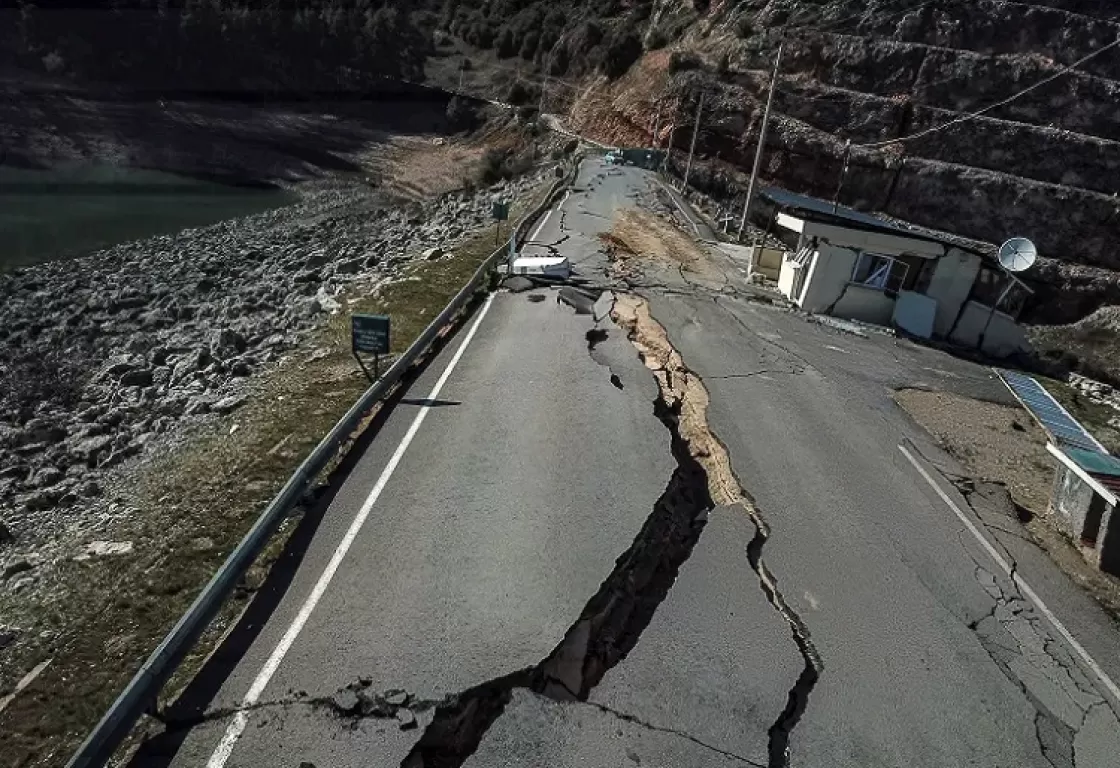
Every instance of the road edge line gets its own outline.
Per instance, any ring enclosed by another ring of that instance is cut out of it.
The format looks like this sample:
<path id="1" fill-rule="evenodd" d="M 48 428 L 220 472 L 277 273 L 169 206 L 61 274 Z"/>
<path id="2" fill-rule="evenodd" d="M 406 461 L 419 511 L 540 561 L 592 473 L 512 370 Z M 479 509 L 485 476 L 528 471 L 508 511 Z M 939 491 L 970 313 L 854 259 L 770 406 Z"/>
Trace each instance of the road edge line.
<path id="1" fill-rule="evenodd" d="M 248 709 L 256 704 L 329 586 L 338 568 L 359 534 L 375 504 L 431 409 L 431 404 L 422 407 L 383 470 L 298 612 L 256 676 L 233 718 L 207 762 L 207 768 L 223 768 L 231 756 L 234 747 L 248 725 Z M 465 337 L 427 397 L 429 403 L 436 399 L 473 339 L 496 296 L 492 293 L 483 305 Z"/>
<path id="2" fill-rule="evenodd" d="M 1098 664 L 1050 609 L 1041 598 L 1018 573 L 1013 573 L 1010 565 L 989 540 L 980 531 L 975 524 L 944 491 L 939 485 L 903 444 L 898 444 L 898 448 L 924 479 L 961 521 L 1003 572 L 1005 576 L 1009 576 L 1022 592 L 1067 642 L 1074 652 L 1096 677 L 1116 702 L 1120 705 L 1120 688 Z"/>

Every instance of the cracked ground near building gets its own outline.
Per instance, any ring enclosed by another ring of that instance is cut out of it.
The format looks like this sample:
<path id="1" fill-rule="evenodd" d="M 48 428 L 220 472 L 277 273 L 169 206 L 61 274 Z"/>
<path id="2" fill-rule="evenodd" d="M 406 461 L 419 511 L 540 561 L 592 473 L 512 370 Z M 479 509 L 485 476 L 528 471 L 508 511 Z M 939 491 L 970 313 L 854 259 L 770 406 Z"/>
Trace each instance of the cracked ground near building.
<path id="1" fill-rule="evenodd" d="M 623 275 L 604 240 L 622 214 L 632 221 L 666 213 L 665 197 L 643 171 L 606 168 L 591 160 L 560 209 L 534 235 L 534 250 L 566 254 L 585 283 L 498 295 L 480 314 L 479 331 L 418 432 L 408 432 L 419 405 L 397 409 L 323 515 L 317 535 L 266 624 L 242 628 L 241 650 L 225 659 L 224 685 L 196 709 L 177 712 L 164 740 L 150 743 L 135 765 L 346 766 L 790 766 L 1108 766 L 1119 751 L 1114 701 L 1020 588 L 1026 578 L 1080 636 L 1098 625 L 1057 574 L 1013 537 L 997 541 L 1013 573 L 1001 572 L 905 456 L 939 477 L 956 469 L 897 407 L 892 394 L 901 387 L 940 389 L 996 400 L 1006 396 L 988 371 L 890 338 L 854 337 L 761 302 L 729 257 L 703 267 L 708 248 L 674 234 L 676 258 L 642 259 L 642 238 L 622 238 L 632 252 Z M 243 699 L 404 434 L 415 436 L 328 590 L 254 702 Z M 1115 675 L 1120 646 L 1114 633 L 1092 633 L 1085 647 Z M 459 347 L 457 337 L 414 385 L 421 399 Z M 212 761 L 238 721 L 243 725 L 222 762 Z M 962 507 L 989 524 L 986 511 Z"/>

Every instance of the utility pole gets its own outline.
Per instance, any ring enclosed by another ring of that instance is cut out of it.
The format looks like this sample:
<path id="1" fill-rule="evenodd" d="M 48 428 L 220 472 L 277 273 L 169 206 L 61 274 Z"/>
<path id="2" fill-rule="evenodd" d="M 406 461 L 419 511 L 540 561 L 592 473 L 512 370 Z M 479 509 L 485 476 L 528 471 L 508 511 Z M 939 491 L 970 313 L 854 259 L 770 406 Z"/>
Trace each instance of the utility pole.
<path id="1" fill-rule="evenodd" d="M 693 160 L 694 153 L 699 131 L 702 110 L 705 93 L 701 92 L 698 104 L 694 129 L 690 147 L 689 157 L 686 166 L 686 170 L 681 188 L 682 195 L 687 187 Z"/>
<path id="2" fill-rule="evenodd" d="M 460 71 L 458 92 L 461 94 L 463 90 L 464 77 L 466 69 L 465 64 L 465 58 L 460 64 Z"/>
<path id="3" fill-rule="evenodd" d="M 741 241 L 747 223 L 749 211 L 753 198 L 765 145 L 772 102 L 779 72 L 782 50 L 782 45 L 778 46 L 776 57 L 763 118 L 752 171 L 749 182 L 737 239 Z"/>
<path id="4" fill-rule="evenodd" d="M 842 188 L 848 172 L 851 155 L 851 150 L 852 144 L 850 138 L 846 144 L 840 180 L 834 197 L 832 214 L 838 213 L 839 199 Z"/>

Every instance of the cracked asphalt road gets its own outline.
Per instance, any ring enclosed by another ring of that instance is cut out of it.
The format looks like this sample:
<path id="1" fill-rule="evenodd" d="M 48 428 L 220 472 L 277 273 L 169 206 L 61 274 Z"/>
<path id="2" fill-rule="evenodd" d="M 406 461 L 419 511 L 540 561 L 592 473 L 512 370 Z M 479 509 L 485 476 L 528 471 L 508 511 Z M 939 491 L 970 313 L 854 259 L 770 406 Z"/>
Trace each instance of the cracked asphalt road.
<path id="1" fill-rule="evenodd" d="M 619 209 L 637 204 L 677 210 L 646 172 L 587 161 L 573 190 L 526 251 L 563 252 L 590 281 L 643 294 L 683 362 L 676 375 L 699 375 L 710 398 L 707 421 L 762 521 L 752 520 L 742 505 L 717 506 L 703 486 L 703 462 L 621 328 L 533 294 L 498 293 L 441 393 L 408 447 L 330 583 L 247 717 L 247 726 L 219 763 L 212 759 L 251 684 L 293 621 L 356 513 L 373 489 L 465 335 L 460 331 L 399 404 L 330 503 L 290 585 L 265 624 L 247 631 L 251 639 L 200 718 L 147 745 L 134 764 L 188 766 L 482 766 L 929 766 L 1115 766 L 1120 747 L 1117 708 L 1062 640 L 961 525 L 898 449 L 905 442 L 969 513 L 1108 673 L 1120 680 L 1120 639 L 1113 624 L 979 495 L 961 498 L 947 478 L 962 473 L 893 403 L 893 388 L 925 385 L 1003 401 L 1009 396 L 985 369 L 887 337 L 859 338 L 759 303 L 735 262 L 724 255 L 704 280 L 679 268 L 652 266 L 625 284 L 611 275 L 600 238 Z M 804 627 L 822 666 L 806 681 L 806 658 L 791 634 L 791 621 Z M 364 693 L 403 690 L 406 704 L 386 708 Z M 760 587 L 759 554 L 788 615 Z"/>
<path id="2" fill-rule="evenodd" d="M 999 570 L 897 449 L 904 441 L 935 463 L 927 468 L 963 474 L 896 406 L 890 397 L 895 387 L 929 387 L 1010 403 L 1006 390 L 984 368 L 890 337 L 853 336 L 757 301 L 734 260 L 715 253 L 726 280 L 716 282 L 654 264 L 628 284 L 646 298 L 687 366 L 704 380 L 711 397 L 709 425 L 726 446 L 735 471 L 772 530 L 764 554 L 786 599 L 807 625 L 825 667 L 790 741 L 789 766 L 1114 766 L 1120 753 L 1119 703 L 1109 699 L 1058 634 Z M 730 611 L 718 587 L 736 581 L 727 573 L 702 579 L 707 594 L 692 584 L 715 542 L 710 522 L 679 580 L 631 655 L 606 675 L 589 700 L 627 713 L 638 722 L 685 733 L 688 743 L 665 744 L 667 729 L 645 754 L 631 748 L 649 736 L 626 728 L 596 741 L 606 755 L 624 752 L 632 762 L 700 764 L 728 758 L 767 765 L 766 754 L 749 727 L 737 734 L 729 722 L 759 727 L 733 697 L 769 677 L 725 671 L 726 690 L 712 689 L 710 676 L 696 671 L 723 667 L 721 642 L 736 632 L 697 615 L 718 606 L 747 623 L 762 609 Z M 1113 679 L 1120 679 L 1120 642 L 1115 625 L 1039 551 L 1014 532 L 1015 522 L 1002 513 L 955 497 Z M 552 765 L 613 764 L 593 759 L 579 729 L 596 732 L 603 713 L 557 711 L 555 705 L 521 699 L 483 742 L 475 765 L 502 764 L 517 748 Z M 609 228 L 613 211 L 637 202 L 672 211 L 642 171 L 588 166 L 565 220 L 572 258 L 583 276 L 609 280 L 608 264 L 596 238 Z M 789 638 L 776 636 L 762 651 L 788 681 L 797 670 Z M 747 533 L 722 531 L 719 542 L 742 541 Z M 554 734 L 548 746 L 526 746 L 541 733 Z M 739 658 L 754 659 L 754 646 L 741 649 Z M 515 727 L 526 735 L 514 746 Z M 566 739 L 580 745 L 556 749 Z"/>

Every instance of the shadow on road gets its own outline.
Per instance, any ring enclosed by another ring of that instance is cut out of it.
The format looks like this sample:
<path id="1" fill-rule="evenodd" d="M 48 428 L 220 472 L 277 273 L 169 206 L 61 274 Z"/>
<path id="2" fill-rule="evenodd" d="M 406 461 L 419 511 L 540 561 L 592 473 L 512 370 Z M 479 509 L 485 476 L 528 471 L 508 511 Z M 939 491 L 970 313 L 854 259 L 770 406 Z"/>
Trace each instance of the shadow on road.
<path id="1" fill-rule="evenodd" d="M 142 743 L 126 765 L 130 768 L 164 768 L 170 765 L 194 726 L 207 721 L 207 711 L 231 672 L 237 667 L 287 593 L 332 502 L 365 452 L 394 411 L 397 405 L 417 405 L 433 407 L 459 405 L 458 401 L 406 398 L 405 394 L 447 344 L 456 338 L 477 307 L 473 304 L 461 317 L 453 331 L 437 339 L 426 357 L 402 377 L 402 383 L 387 400 L 361 435 L 351 446 L 338 466 L 330 475 L 311 508 L 307 510 L 262 584 L 235 625 L 173 705 L 161 712 L 166 730 Z"/>

